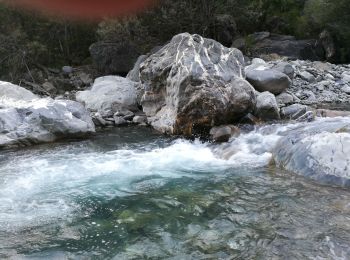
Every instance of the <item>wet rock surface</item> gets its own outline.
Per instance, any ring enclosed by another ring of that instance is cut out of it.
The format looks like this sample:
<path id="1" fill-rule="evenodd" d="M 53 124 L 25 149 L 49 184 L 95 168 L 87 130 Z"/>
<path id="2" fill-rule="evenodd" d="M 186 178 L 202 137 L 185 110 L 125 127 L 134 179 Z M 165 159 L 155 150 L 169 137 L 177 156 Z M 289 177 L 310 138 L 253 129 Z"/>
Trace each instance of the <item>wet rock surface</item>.
<path id="1" fill-rule="evenodd" d="M 277 165 L 286 169 L 319 181 L 346 186 L 350 186 L 350 120 L 348 116 L 341 119 L 339 118 L 300 126 L 283 133 L 283 136 L 277 144 L 274 153 L 274 159 Z"/>
<path id="2" fill-rule="evenodd" d="M 237 136 L 240 134 L 240 131 L 236 126 L 232 125 L 225 125 L 227 126 L 223 126 L 215 127 L 210 130 L 210 135 L 212 141 L 220 143 L 221 142 L 226 142 L 230 140 L 230 138 Z"/>

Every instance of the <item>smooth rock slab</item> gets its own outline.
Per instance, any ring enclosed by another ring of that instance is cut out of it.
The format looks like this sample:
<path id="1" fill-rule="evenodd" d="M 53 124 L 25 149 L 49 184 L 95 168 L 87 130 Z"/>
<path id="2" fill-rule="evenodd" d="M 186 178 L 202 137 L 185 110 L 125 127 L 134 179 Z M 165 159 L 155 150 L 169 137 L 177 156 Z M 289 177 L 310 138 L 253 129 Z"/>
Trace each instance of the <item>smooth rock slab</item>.
<path id="1" fill-rule="evenodd" d="M 41 98 L 18 86 L 5 82 L 0 82 L 0 147 L 13 146 L 24 146 L 38 143 L 51 142 L 62 138 L 81 137 L 95 131 L 95 127 L 89 114 L 81 104 L 77 102 L 68 100 L 54 100 L 50 98 Z"/>
<path id="2" fill-rule="evenodd" d="M 336 119 L 328 119 L 324 121 L 316 121 L 286 132 L 276 146 L 274 153 L 274 158 L 277 165 L 293 172 L 324 182 L 341 185 L 350 186 L 350 118 L 338 118 Z"/>

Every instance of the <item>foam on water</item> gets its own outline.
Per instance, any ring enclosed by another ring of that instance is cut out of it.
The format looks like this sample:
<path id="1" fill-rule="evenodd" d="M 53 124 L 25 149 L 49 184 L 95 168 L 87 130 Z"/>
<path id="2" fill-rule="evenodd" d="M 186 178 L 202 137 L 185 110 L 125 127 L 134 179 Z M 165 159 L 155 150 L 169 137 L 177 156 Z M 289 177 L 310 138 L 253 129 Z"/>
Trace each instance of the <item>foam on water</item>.
<path id="1" fill-rule="evenodd" d="M 204 178 L 208 172 L 219 172 L 234 167 L 262 167 L 268 165 L 272 157 L 272 150 L 285 131 L 299 126 L 302 124 L 292 124 L 288 125 L 271 125 L 263 127 L 234 139 L 229 144 L 215 145 L 206 143 L 178 140 L 164 148 L 122 149 L 105 152 L 97 151 L 93 149 L 76 149 L 73 144 L 63 149 L 54 149 L 44 153 L 34 154 L 29 153 L 23 156 L 10 158 L 4 162 L 0 163 L 1 172 L 0 179 L 0 232 L 20 228 L 38 226 L 83 214 L 79 202 L 91 197 L 95 197 L 106 200 L 139 192 L 144 192 L 135 183 L 144 179 L 154 186 L 163 185 L 167 180 L 187 176 L 194 178 Z"/>
<path id="2" fill-rule="evenodd" d="M 349 192 L 344 189 L 325 186 L 294 176 L 290 178 L 289 173 L 273 166 L 266 167 L 270 161 L 277 142 L 293 128 L 303 130 L 306 123 L 262 126 L 248 133 L 244 133 L 225 144 L 214 144 L 181 140 L 172 141 L 144 129 L 122 128 L 103 133 L 89 140 L 69 143 L 37 146 L 29 149 L 4 151 L 0 153 L 0 259 L 91 259 L 95 257 L 103 259 L 141 259 L 146 257 L 163 259 L 172 256 L 183 258 L 224 258 L 232 255 L 237 258 L 248 259 L 259 257 L 264 259 L 293 257 L 299 259 L 348 259 L 350 255 L 349 248 Z M 322 126 L 322 122 L 335 119 L 321 119 L 307 125 L 313 128 Z"/>
<path id="3" fill-rule="evenodd" d="M 82 152 L 76 155 L 75 150 L 60 150 L 32 157 L 27 155 L 19 162 L 17 157 L 1 165 L 2 173 L 0 177 L 0 231 L 17 227 L 41 225 L 48 222 L 67 217 L 79 210 L 79 206 L 75 201 L 94 196 L 106 199 L 111 199 L 117 196 L 123 196 L 137 191 L 133 185 L 133 181 L 152 176 L 157 179 L 162 178 L 178 178 L 200 172 L 204 172 L 208 169 L 223 168 L 230 166 L 228 162 L 217 158 L 208 146 L 199 142 L 192 143 L 188 141 L 177 141 L 168 147 L 155 149 L 150 151 L 126 150 L 117 150 L 109 152 Z"/>

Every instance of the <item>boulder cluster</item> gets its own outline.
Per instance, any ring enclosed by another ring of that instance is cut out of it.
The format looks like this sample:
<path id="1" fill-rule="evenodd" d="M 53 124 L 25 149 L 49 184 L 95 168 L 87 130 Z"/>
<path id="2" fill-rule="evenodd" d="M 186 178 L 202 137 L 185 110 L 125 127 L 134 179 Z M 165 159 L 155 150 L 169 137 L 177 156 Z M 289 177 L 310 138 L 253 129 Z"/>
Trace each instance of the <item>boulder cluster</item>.
<path id="1" fill-rule="evenodd" d="M 2 135 L 1 140 L 2 144 L 21 142 L 33 142 L 50 141 L 62 136 L 78 133 L 94 132 L 94 125 L 102 127 L 133 124 L 150 125 L 160 132 L 173 135 L 191 136 L 210 136 L 217 141 L 226 141 L 240 131 L 232 125 L 284 119 L 302 121 L 311 121 L 317 116 L 347 116 L 349 112 L 330 111 L 323 107 L 325 103 L 350 104 L 350 65 L 334 65 L 329 63 L 282 59 L 266 62 L 260 58 L 249 59 L 243 55 L 241 51 L 235 48 L 228 48 L 213 40 L 186 33 L 182 33 L 173 37 L 171 41 L 160 48 L 156 48 L 149 54 L 140 56 L 126 77 L 114 76 L 98 77 L 93 84 L 90 76 L 66 66 L 52 79 L 76 82 L 77 86 L 70 91 L 64 93 L 48 81 L 39 88 L 45 88 L 43 95 L 49 95 L 56 99 L 48 98 L 43 99 L 24 89 L 6 82 L 1 82 L 0 95 L 2 102 L 1 111 Z M 38 87 L 32 84 L 32 91 L 38 94 Z M 23 127 L 18 124 L 28 127 L 23 133 Z M 17 96 L 9 96 L 13 91 Z M 78 101 L 63 100 L 64 98 Z"/>
<path id="2" fill-rule="evenodd" d="M 125 78 L 117 76 L 104 76 L 96 79 L 91 89 L 90 90 L 80 91 L 76 93 L 76 100 L 84 104 L 86 108 L 90 111 L 95 125 L 100 126 L 118 126 L 127 125 L 131 123 L 142 124 L 147 124 L 147 117 L 139 110 L 137 102 L 137 94 L 135 86 L 135 83 Z"/>
<path id="3" fill-rule="evenodd" d="M 41 66 L 37 69 L 32 69 L 28 74 L 25 79 L 21 80 L 21 86 L 40 96 L 45 96 L 72 99 L 76 91 L 85 89 L 91 87 L 93 80 L 94 76 L 96 73 L 92 67 L 88 66 L 83 66 L 78 68 L 74 68 L 70 66 L 64 66 L 60 69 L 48 68 Z"/>

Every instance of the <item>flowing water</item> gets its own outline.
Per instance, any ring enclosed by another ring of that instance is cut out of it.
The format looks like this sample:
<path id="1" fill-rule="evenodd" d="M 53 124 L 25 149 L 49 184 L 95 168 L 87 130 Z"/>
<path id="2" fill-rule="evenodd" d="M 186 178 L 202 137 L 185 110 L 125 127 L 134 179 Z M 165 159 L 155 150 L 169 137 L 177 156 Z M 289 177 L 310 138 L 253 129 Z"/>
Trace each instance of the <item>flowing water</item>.
<path id="1" fill-rule="evenodd" d="M 350 259 L 350 189 L 320 184 L 292 173 L 278 169 L 269 163 L 271 158 L 271 149 L 278 139 L 278 131 L 262 130 L 244 134 L 229 145 L 237 150 L 233 152 L 224 145 L 216 145 L 195 141 L 177 140 L 160 136 L 146 128 L 121 128 L 101 132 L 89 140 L 42 145 L 26 149 L 2 151 L 0 155 L 0 259 L 23 259 L 334 259 Z M 278 126 L 280 130 L 287 126 Z"/>

